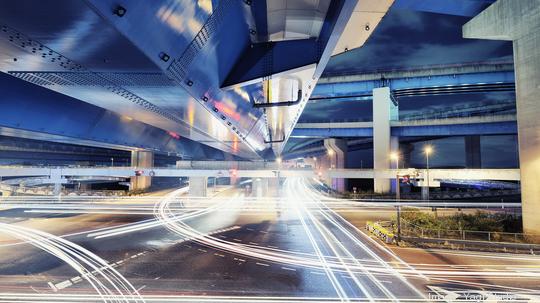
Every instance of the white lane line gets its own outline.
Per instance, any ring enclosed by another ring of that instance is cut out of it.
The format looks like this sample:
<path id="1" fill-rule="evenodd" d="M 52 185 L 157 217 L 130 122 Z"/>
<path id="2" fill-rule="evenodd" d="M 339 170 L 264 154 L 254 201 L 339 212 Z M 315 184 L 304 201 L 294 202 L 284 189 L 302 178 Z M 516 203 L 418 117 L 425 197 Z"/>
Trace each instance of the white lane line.
<path id="1" fill-rule="evenodd" d="M 268 234 L 268 232 L 264 231 L 259 231 L 259 232 L 264 234 Z"/>
<path id="2" fill-rule="evenodd" d="M 203 249 L 198 249 L 198 251 L 205 253 L 208 251 Z"/>
<path id="3" fill-rule="evenodd" d="M 256 231 L 254 229 L 250 228 L 245 228 L 249 231 Z"/>
<path id="4" fill-rule="evenodd" d="M 54 285 L 57 290 L 60 290 L 70 286 L 74 284 L 69 280 L 64 280 L 66 281 L 63 281 Z"/>
<path id="5" fill-rule="evenodd" d="M 256 261 L 256 265 L 264 266 L 267 267 L 271 265 L 263 263 L 257 262 Z"/>
<path id="6" fill-rule="evenodd" d="M 225 255 L 217 253 L 214 253 L 215 256 L 224 257 L 225 257 Z"/>
<path id="7" fill-rule="evenodd" d="M 242 240 L 235 238 L 233 238 L 233 240 L 238 242 L 242 242 Z"/>
<path id="8" fill-rule="evenodd" d="M 234 260 L 242 262 L 246 262 L 246 260 L 244 259 L 236 258 L 235 256 Z"/>
<path id="9" fill-rule="evenodd" d="M 311 274 L 324 275 L 322 276 L 327 275 L 325 273 L 321 272 L 310 271 Z"/>
<path id="10" fill-rule="evenodd" d="M 292 271 L 296 271 L 296 269 L 292 268 L 284 267 L 280 267 L 284 270 Z"/>
<path id="11" fill-rule="evenodd" d="M 258 245 L 258 243 L 254 242 L 249 242 L 249 244 L 254 245 Z"/>
<path id="12" fill-rule="evenodd" d="M 275 249 L 279 249 L 277 246 L 267 245 L 267 247 Z"/>
<path id="13" fill-rule="evenodd" d="M 161 276 L 157 276 L 159 277 L 154 278 L 154 280 L 158 280 L 162 277 Z"/>

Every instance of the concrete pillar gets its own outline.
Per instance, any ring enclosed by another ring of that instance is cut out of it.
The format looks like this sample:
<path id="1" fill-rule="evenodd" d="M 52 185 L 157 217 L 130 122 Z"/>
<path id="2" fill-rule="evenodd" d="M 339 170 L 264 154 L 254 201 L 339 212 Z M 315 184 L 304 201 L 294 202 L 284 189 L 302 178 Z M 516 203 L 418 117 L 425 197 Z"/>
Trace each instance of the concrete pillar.
<path id="1" fill-rule="evenodd" d="M 268 178 L 267 180 L 268 184 L 267 195 L 271 197 L 278 197 L 280 194 L 280 182 L 281 178 Z"/>
<path id="2" fill-rule="evenodd" d="M 131 166 L 138 170 L 143 170 L 146 168 L 150 168 L 154 166 L 153 152 L 145 151 L 131 151 Z M 151 185 L 151 177 L 145 176 L 136 176 L 130 178 L 130 190 L 143 190 L 149 188 Z"/>
<path id="3" fill-rule="evenodd" d="M 399 146 L 399 137 L 394 136 L 390 136 L 390 153 L 397 153 L 401 156 L 401 152 Z M 398 169 L 397 165 L 398 163 L 401 168 L 402 164 L 401 162 L 401 157 L 397 163 L 395 160 L 391 160 L 390 167 L 391 168 L 393 168 Z M 390 180 L 391 186 L 391 190 L 394 194 L 396 192 L 396 188 L 397 184 L 395 178 Z"/>
<path id="4" fill-rule="evenodd" d="M 412 154 L 414 150 L 414 145 L 410 143 L 405 143 L 407 144 L 403 144 L 400 146 L 402 157 L 402 158 L 400 162 L 400 167 L 405 169 L 411 167 L 410 163 L 411 163 Z"/>
<path id="5" fill-rule="evenodd" d="M 60 183 L 55 183 L 53 186 L 53 195 L 55 195 L 55 196 L 60 194 L 62 189 L 62 184 Z"/>
<path id="6" fill-rule="evenodd" d="M 329 160 L 330 168 L 340 169 L 341 168 L 345 168 L 346 162 L 347 151 L 348 147 L 347 145 L 347 141 L 344 139 L 329 138 L 324 140 L 324 145 L 328 152 L 327 156 Z M 342 178 L 333 178 L 331 181 L 331 187 L 335 190 L 342 192 L 346 190 L 346 180 Z"/>
<path id="7" fill-rule="evenodd" d="M 465 143 L 466 163 L 466 168 L 481 168 L 481 147 L 480 136 L 465 136 Z"/>
<path id="8" fill-rule="evenodd" d="M 267 195 L 268 193 L 269 179 L 267 178 L 254 178 L 252 182 L 252 189 L 251 196 L 256 197 L 263 197 Z"/>
<path id="9" fill-rule="evenodd" d="M 374 160 L 374 170 L 390 169 L 391 136 L 390 121 L 398 119 L 398 106 L 392 100 L 390 89 L 389 87 L 385 87 L 381 88 L 377 88 L 373 90 L 373 138 Z M 377 193 L 388 193 L 391 188 L 389 179 L 379 178 L 374 178 L 374 191 Z"/>
<path id="10" fill-rule="evenodd" d="M 529 233 L 540 234 L 540 187 L 537 182 L 540 178 L 540 127 L 540 108 L 538 101 L 540 94 L 540 30 L 540 2 L 536 0 L 499 0 L 463 26 L 463 37 L 469 38 L 513 41 L 517 104 L 517 115 L 521 180 L 522 208 L 524 232 Z"/>
<path id="11" fill-rule="evenodd" d="M 189 177 L 189 187 L 188 194 L 189 196 L 198 197 L 206 197 L 207 193 L 208 177 Z"/>

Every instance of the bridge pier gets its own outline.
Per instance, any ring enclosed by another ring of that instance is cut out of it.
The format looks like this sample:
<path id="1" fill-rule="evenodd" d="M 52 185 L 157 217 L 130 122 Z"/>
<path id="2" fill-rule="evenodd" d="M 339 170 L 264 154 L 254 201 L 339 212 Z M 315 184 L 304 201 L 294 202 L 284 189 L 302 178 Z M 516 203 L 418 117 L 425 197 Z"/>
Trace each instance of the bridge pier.
<path id="1" fill-rule="evenodd" d="M 147 151 L 131 151 L 131 166 L 137 168 L 135 169 L 140 169 L 149 168 L 153 167 L 154 161 L 153 156 L 153 152 Z M 130 190 L 143 190 L 149 188 L 151 185 L 151 177 L 147 176 L 135 176 L 130 178 Z"/>
<path id="2" fill-rule="evenodd" d="M 345 168 L 346 164 L 346 159 L 348 147 L 346 139 L 329 138 L 324 140 L 324 145 L 328 152 L 329 162 L 329 168 L 333 168 L 338 169 Z M 332 178 L 329 183 L 333 189 L 342 192 L 346 190 L 346 179 L 342 178 Z"/>
<path id="3" fill-rule="evenodd" d="M 390 169 L 390 155 L 392 148 L 392 140 L 394 143 L 394 149 L 398 148 L 396 147 L 399 138 L 391 139 L 390 124 L 390 120 L 398 120 L 398 106 L 393 101 L 391 95 L 390 87 L 382 87 L 373 90 L 373 133 L 374 169 L 378 170 Z M 388 193 L 391 189 L 391 183 L 389 179 L 385 178 L 374 178 L 374 192 L 379 193 Z"/>
<path id="4" fill-rule="evenodd" d="M 540 93 L 540 48 L 540 33 L 537 29 L 540 25 L 540 6 L 538 0 L 498 0 L 463 26 L 463 37 L 468 38 L 513 41 L 515 73 L 516 80 L 517 114 L 521 179 L 523 228 L 526 233 L 540 234 L 540 187 L 537 183 L 540 179 L 540 162 L 537 157 L 540 153 L 540 108 L 538 104 L 538 97 Z"/>
<path id="5" fill-rule="evenodd" d="M 206 197 L 207 195 L 208 177 L 189 177 L 189 187 L 188 194 L 189 196 L 202 197 Z"/>
<path id="6" fill-rule="evenodd" d="M 466 168 L 481 168 L 481 146 L 480 135 L 474 136 L 464 136 L 465 144 L 466 164 Z"/>

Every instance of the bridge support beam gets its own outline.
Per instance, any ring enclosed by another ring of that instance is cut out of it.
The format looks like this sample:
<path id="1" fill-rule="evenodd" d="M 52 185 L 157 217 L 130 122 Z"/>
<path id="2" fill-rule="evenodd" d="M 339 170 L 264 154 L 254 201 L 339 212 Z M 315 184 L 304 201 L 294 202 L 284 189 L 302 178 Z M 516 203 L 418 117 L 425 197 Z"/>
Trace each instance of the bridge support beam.
<path id="1" fill-rule="evenodd" d="M 189 196 L 198 197 L 206 197 L 207 195 L 208 177 L 189 177 L 189 187 L 188 194 Z"/>
<path id="2" fill-rule="evenodd" d="M 346 140 L 342 139 L 329 138 L 324 140 L 324 145 L 328 152 L 329 162 L 329 168 L 333 168 L 338 169 L 345 168 L 348 145 Z M 332 178 L 331 183 L 331 187 L 335 190 L 342 192 L 346 190 L 346 179 L 342 178 Z"/>
<path id="3" fill-rule="evenodd" d="M 393 103 L 389 86 L 381 88 L 377 88 L 373 90 L 373 138 L 374 160 L 374 170 L 390 169 L 390 164 L 391 140 L 390 121 L 398 119 L 398 105 Z M 374 178 L 374 192 L 379 193 L 388 193 L 391 189 L 391 184 L 389 179 L 385 178 Z"/>
<path id="4" fill-rule="evenodd" d="M 152 168 L 154 163 L 153 152 L 145 151 L 131 151 L 131 166 L 137 169 Z M 130 178 L 130 190 L 145 190 L 151 186 L 151 177 L 145 176 L 136 176 Z"/>
<path id="5" fill-rule="evenodd" d="M 463 37 L 469 38 L 513 41 L 517 104 L 517 112 L 521 182 L 523 226 L 525 233 L 540 234 L 540 187 L 537 182 L 540 178 L 540 162 L 538 158 L 540 151 L 540 108 L 538 104 L 538 97 L 540 93 L 540 48 L 540 31 L 536 30 L 540 27 L 540 7 L 538 0 L 499 0 L 463 26 Z"/>
<path id="6" fill-rule="evenodd" d="M 480 136 L 465 136 L 465 142 L 466 164 L 466 168 L 481 168 L 481 145 Z"/>

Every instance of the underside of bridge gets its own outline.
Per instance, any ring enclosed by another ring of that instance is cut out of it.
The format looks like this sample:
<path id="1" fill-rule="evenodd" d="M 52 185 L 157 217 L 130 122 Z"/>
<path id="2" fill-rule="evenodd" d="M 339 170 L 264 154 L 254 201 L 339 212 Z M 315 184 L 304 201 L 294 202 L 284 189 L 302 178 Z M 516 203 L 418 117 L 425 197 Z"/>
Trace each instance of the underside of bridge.
<path id="1" fill-rule="evenodd" d="M 328 302 L 540 302 L 540 0 L 1 0 L 0 5 L 0 302 L 180 302 L 281 303 Z"/>

